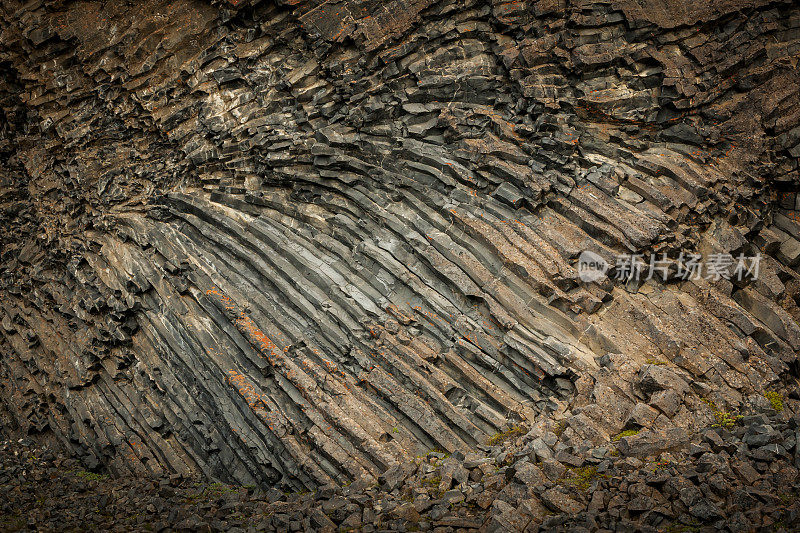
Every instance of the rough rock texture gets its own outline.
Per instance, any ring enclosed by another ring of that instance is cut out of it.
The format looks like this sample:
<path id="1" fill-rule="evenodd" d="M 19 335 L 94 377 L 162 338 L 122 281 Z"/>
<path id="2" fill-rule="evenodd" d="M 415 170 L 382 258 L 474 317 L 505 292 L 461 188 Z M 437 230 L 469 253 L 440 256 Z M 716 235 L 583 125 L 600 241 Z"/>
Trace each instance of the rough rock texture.
<path id="1" fill-rule="evenodd" d="M 199 475 L 224 482 L 299 491 L 363 480 L 371 482 L 433 449 L 467 456 L 498 432 L 547 420 L 560 423 L 564 454 L 576 456 L 626 430 L 657 429 L 664 434 L 626 445 L 648 456 L 685 443 L 677 437 L 767 404 L 766 391 L 781 395 L 787 418 L 797 413 L 800 336 L 800 91 L 800 9 L 790 1 L 606 2 L 427 0 L 266 1 L 6 2 L 0 4 L 0 213 L 0 413 L 4 435 L 30 438 L 80 457 L 85 468 L 118 474 Z M 682 252 L 762 254 L 759 278 L 680 280 L 673 264 L 668 280 L 581 282 L 574 266 L 580 251 L 591 250 L 613 264 L 620 253 L 677 257 Z M 548 508 L 572 513 L 578 501 L 553 491 L 541 497 Z M 540 436 L 535 454 L 565 466 Z"/>
<path id="2" fill-rule="evenodd" d="M 795 531 L 800 510 L 797 449 L 798 423 L 770 407 L 740 419 L 737 426 L 705 428 L 691 435 L 685 431 L 647 432 L 621 437 L 617 443 L 568 452 L 557 425 L 539 424 L 524 435 L 508 434 L 486 453 L 452 454 L 433 452 L 387 470 L 375 485 L 362 478 L 345 487 L 326 485 L 311 493 L 286 493 L 273 488 L 263 490 L 253 486 L 232 486 L 174 474 L 155 477 L 116 477 L 84 471 L 75 462 L 25 439 L 0 444 L 0 528 L 5 531 L 113 530 L 118 531 L 363 531 L 507 532 L 562 531 Z M 667 442 L 670 452 L 663 445 L 652 456 L 641 455 L 643 442 L 650 448 L 655 441 Z M 559 459 L 551 459 L 545 448 Z"/>

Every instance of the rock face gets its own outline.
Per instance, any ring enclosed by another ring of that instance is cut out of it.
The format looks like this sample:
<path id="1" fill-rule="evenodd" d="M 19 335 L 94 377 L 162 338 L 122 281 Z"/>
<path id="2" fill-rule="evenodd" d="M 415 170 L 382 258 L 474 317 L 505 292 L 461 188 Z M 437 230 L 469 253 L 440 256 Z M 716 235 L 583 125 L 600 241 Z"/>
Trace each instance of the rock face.
<path id="1" fill-rule="evenodd" d="M 765 391 L 780 395 L 786 417 L 797 413 L 800 336 L 800 174 L 799 9 L 793 2 L 604 2 L 428 0 L 264 1 L 8 2 L 0 6 L 0 154 L 0 317 L 0 410 L 3 434 L 54 446 L 80 458 L 86 468 L 121 474 L 197 474 L 220 481 L 299 491 L 363 480 L 400 487 L 414 471 L 403 466 L 432 449 L 467 455 L 511 427 L 558 421 L 560 451 L 545 433 L 529 443 L 547 475 L 625 430 L 664 430 L 652 438 L 624 438 L 624 453 L 653 455 L 686 445 L 690 432 L 766 404 Z M 681 254 L 761 256 L 759 275 L 682 277 Z M 630 279 L 616 260 L 620 254 L 673 259 L 663 278 Z M 576 260 L 587 249 L 614 267 L 599 281 L 581 281 Z M 567 514 L 585 505 L 554 487 L 540 496 L 549 509 Z M 691 515 L 714 519 L 717 509 L 685 501 Z M 396 519 L 421 512 L 405 505 Z M 649 506 L 645 492 L 632 509 Z"/>

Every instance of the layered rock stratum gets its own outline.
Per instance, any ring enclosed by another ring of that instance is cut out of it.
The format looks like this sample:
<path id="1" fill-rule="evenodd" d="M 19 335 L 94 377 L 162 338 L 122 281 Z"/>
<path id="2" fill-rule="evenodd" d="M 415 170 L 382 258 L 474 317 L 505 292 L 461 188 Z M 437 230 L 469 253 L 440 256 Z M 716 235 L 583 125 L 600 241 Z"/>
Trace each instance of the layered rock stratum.
<path id="1" fill-rule="evenodd" d="M 499 458 L 502 464 L 519 457 L 580 467 L 598 448 L 644 459 L 689 445 L 710 426 L 725 431 L 779 405 L 789 445 L 751 459 L 791 486 L 800 465 L 791 436 L 798 411 L 800 328 L 800 89 L 800 9 L 793 1 L 651 1 L 303 0 L 218 2 L 197 0 L 123 2 L 6 0 L 0 6 L 0 240 L 0 425 L 6 438 L 26 438 L 81 460 L 84 468 L 120 476 L 200 476 L 208 480 L 298 492 L 359 482 L 385 484 L 383 476 L 432 452 L 463 458 L 489 453 L 498 436 L 519 435 L 518 447 Z M 760 258 L 757 276 L 680 275 L 690 255 Z M 615 264 L 622 254 L 671 259 L 665 277 L 626 278 Z M 576 262 L 583 251 L 592 252 L 613 266 L 599 281 L 582 281 Z"/>

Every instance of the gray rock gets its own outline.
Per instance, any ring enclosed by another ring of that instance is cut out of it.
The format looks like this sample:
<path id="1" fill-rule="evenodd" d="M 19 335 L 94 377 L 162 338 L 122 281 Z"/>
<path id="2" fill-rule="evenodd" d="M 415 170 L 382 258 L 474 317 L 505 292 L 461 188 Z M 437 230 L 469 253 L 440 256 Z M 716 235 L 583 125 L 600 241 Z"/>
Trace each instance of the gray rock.
<path id="1" fill-rule="evenodd" d="M 689 512 L 694 516 L 704 521 L 708 521 L 722 516 L 720 509 L 712 503 L 706 500 L 702 500 L 689 507 Z"/>
<path id="2" fill-rule="evenodd" d="M 543 485 L 547 479 L 541 469 L 530 463 L 525 462 L 517 467 L 514 475 L 514 479 L 527 486 L 531 487 Z"/>
<path id="3" fill-rule="evenodd" d="M 773 443 L 780 443 L 783 439 L 782 435 L 771 426 L 767 424 L 753 424 L 748 427 L 747 431 L 742 440 L 750 447 L 758 447 Z"/>
<path id="4" fill-rule="evenodd" d="M 542 438 L 537 438 L 532 441 L 531 445 L 532 449 L 535 454 L 537 461 L 545 461 L 551 459 L 553 459 L 554 455 L 553 451 L 545 442 Z"/>
<path id="5" fill-rule="evenodd" d="M 522 531 L 531 519 L 522 516 L 515 507 L 501 500 L 495 500 L 492 505 L 489 518 L 484 526 L 487 532 L 496 533 L 502 533 L 510 531 Z"/>
<path id="6" fill-rule="evenodd" d="M 689 438 L 688 432 L 682 428 L 674 428 L 663 431 L 643 431 L 638 434 L 633 436 L 623 437 L 619 442 L 618 448 L 622 454 L 629 456 L 643 457 L 648 456 L 655 456 L 663 452 L 677 449 L 688 442 Z"/>
<path id="7" fill-rule="evenodd" d="M 416 471 L 416 465 L 413 463 L 400 463 L 386 470 L 379 478 L 379 483 L 389 492 L 401 487 L 404 481 Z"/>
<path id="8" fill-rule="evenodd" d="M 92 472 L 110 470 L 124 477 L 174 473 L 263 488 L 273 530 L 310 530 L 331 527 L 312 507 L 335 522 L 401 530 L 424 494 L 457 489 L 476 513 L 504 531 L 529 527 L 519 515 L 538 516 L 531 491 L 559 490 L 578 503 L 585 495 L 563 478 L 565 465 L 598 467 L 581 471 L 606 494 L 593 512 L 549 517 L 547 523 L 566 531 L 659 528 L 696 519 L 663 473 L 692 484 L 729 516 L 732 511 L 714 497 L 755 476 L 759 512 L 746 515 L 761 528 L 780 521 L 774 494 L 795 482 L 799 462 L 794 371 L 800 345 L 796 158 L 800 145 L 794 72 L 800 8 L 792 2 L 696 2 L 685 10 L 651 0 L 615 3 L 382 1 L 194 2 L 191 9 L 166 9 L 154 2 L 9 2 L 0 12 L 0 356 L 2 433 L 55 443 Z M 620 254 L 756 253 L 762 247 L 760 279 L 677 279 L 673 263 L 668 281 L 615 279 L 619 268 L 592 282 L 582 276 L 576 260 L 588 250 L 613 264 Z M 237 531 L 247 498 L 234 489 L 194 508 L 131 496 L 122 506 L 169 525 Z M 764 410 L 773 432 L 751 427 L 720 428 L 699 438 L 694 429 L 714 423 L 701 398 L 735 411 Z M 49 485 L 49 473 L 13 463 L 0 476 L 16 508 L 27 509 L 16 488 Z M 99 514 L 76 502 L 81 529 L 114 530 L 121 524 L 103 523 L 118 495 L 103 494 Z M 71 529 L 51 504 L 24 513 L 30 529 Z M 457 528 L 454 515 L 469 506 L 437 502 L 424 509 L 429 527 Z M 785 397 L 785 411 L 775 414 L 760 392 L 776 386 Z M 89 476 L 67 492 L 89 496 L 99 490 Z M 474 456 L 496 432 L 493 461 Z M 611 442 L 624 427 L 653 430 Z M 647 497 L 660 505 L 630 521 Z M 526 458 L 544 461 L 538 471 L 524 466 Z M 179 497 L 159 485 L 157 499 Z M 718 525 L 714 513 L 695 510 Z"/>
<path id="9" fill-rule="evenodd" d="M 655 507 L 655 503 L 653 499 L 649 497 L 641 495 L 634 498 L 628 503 L 627 507 L 629 511 L 635 513 L 639 513 L 651 510 Z"/>
<path id="10" fill-rule="evenodd" d="M 653 393 L 650 397 L 650 405 L 658 409 L 671 419 L 679 411 L 681 398 L 674 390 L 661 390 Z"/>
<path id="11" fill-rule="evenodd" d="M 541 469 L 544 474 L 548 478 L 553 481 L 560 479 L 566 471 L 566 467 L 559 462 L 553 459 L 542 461 L 541 465 Z"/>
<path id="12" fill-rule="evenodd" d="M 520 191 L 509 182 L 502 182 L 492 195 L 501 201 L 510 205 L 515 208 L 520 208 L 525 197 L 521 191 Z"/>
<path id="13" fill-rule="evenodd" d="M 650 428 L 658 415 L 658 411 L 642 403 L 637 403 L 631 411 L 625 423 L 625 427 L 636 428 Z"/>
<path id="14" fill-rule="evenodd" d="M 646 364 L 642 368 L 639 373 L 638 385 L 641 390 L 649 395 L 661 391 L 672 390 L 681 398 L 689 389 L 688 384 L 672 370 L 663 366 Z"/>
<path id="15" fill-rule="evenodd" d="M 441 498 L 445 502 L 449 504 L 459 503 L 465 500 L 464 494 L 460 490 L 455 489 L 449 490 L 444 493 Z"/>
<path id="16" fill-rule="evenodd" d="M 577 467 L 582 466 L 584 462 L 584 458 L 565 452 L 567 451 L 559 451 L 555 456 L 555 460 L 559 462 L 570 466 Z"/>
<path id="17" fill-rule="evenodd" d="M 584 505 L 572 499 L 557 489 L 548 489 L 539 496 L 541 500 L 546 506 L 554 511 L 572 514 L 582 511 L 585 507 Z"/>

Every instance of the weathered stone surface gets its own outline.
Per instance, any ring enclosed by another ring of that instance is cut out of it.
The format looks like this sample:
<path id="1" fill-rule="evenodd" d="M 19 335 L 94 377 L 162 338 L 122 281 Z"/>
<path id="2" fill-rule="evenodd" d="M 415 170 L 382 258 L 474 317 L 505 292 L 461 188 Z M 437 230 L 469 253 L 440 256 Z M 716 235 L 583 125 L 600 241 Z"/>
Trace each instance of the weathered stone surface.
<path id="1" fill-rule="evenodd" d="M 680 396 L 673 390 L 664 390 L 653 393 L 650 398 L 650 404 L 663 412 L 668 417 L 672 417 L 680 410 Z"/>
<path id="2" fill-rule="evenodd" d="M 572 524 L 589 529 L 627 527 L 632 513 L 660 528 L 664 520 L 713 522 L 723 514 L 768 527 L 776 517 L 748 516 L 747 498 L 777 506 L 761 493 L 722 493 L 727 478 L 792 484 L 800 455 L 787 421 L 797 416 L 797 353 L 800 348 L 798 182 L 798 6 L 790 1 L 626 2 L 325 1 L 9 2 L 0 5 L 0 429 L 6 438 L 29 438 L 77 458 L 84 469 L 131 477 L 192 476 L 260 488 L 275 507 L 275 530 L 302 530 L 384 523 L 397 530 L 420 513 L 430 527 L 457 527 L 442 500 L 491 512 L 491 528 L 561 527 L 566 519 L 537 512 L 512 525 L 508 506 L 559 485 L 583 508 L 578 470 L 620 476 L 695 442 L 680 479 L 720 498 L 705 505 L 643 491 L 601 496 L 616 515 Z M 680 279 L 693 253 L 762 255 L 760 278 L 708 275 Z M 271 488 L 290 493 L 319 490 L 330 514 L 289 509 Z M 669 266 L 633 280 L 616 259 L 636 253 L 646 266 L 667 253 Z M 586 250 L 610 264 L 601 279 L 585 281 L 577 262 Z M 217 528 L 202 512 L 164 520 L 188 529 Z M 768 409 L 786 419 L 744 421 L 736 415 Z M 346 485 L 371 507 L 335 493 Z"/>
<path id="3" fill-rule="evenodd" d="M 556 489 L 550 489 L 545 491 L 541 495 L 542 501 L 552 510 L 569 514 L 574 514 L 584 509 L 583 506 L 560 491 Z"/>
<path id="4" fill-rule="evenodd" d="M 659 412 L 643 403 L 637 403 L 631 411 L 626 422 L 626 426 L 641 428 L 650 428 L 658 416 Z"/>
<path id="5" fill-rule="evenodd" d="M 620 441 L 619 447 L 621 452 L 626 455 L 637 456 L 642 457 L 656 455 L 662 452 L 673 450 L 680 447 L 688 442 L 689 438 L 689 434 L 685 429 L 679 428 L 674 428 L 663 431 L 643 431 L 635 435 L 623 437 Z"/>
<path id="6" fill-rule="evenodd" d="M 653 365 L 645 365 L 640 372 L 638 386 L 644 393 L 651 394 L 661 391 L 670 390 L 681 396 L 689 390 L 688 384 L 672 370 L 661 366 Z"/>
<path id="7" fill-rule="evenodd" d="M 135 531 L 148 531 L 157 528 L 167 509 L 169 523 L 191 530 L 216 530 L 255 526 L 257 530 L 278 531 L 310 529 L 333 531 L 354 527 L 373 532 L 375 523 L 389 529 L 478 528 L 495 531 L 518 531 L 559 526 L 572 532 L 605 524 L 605 528 L 647 530 L 651 513 L 705 527 L 714 526 L 721 517 L 729 524 L 740 524 L 742 508 L 746 510 L 750 523 L 763 519 L 786 520 L 800 509 L 785 491 L 797 489 L 798 469 L 788 465 L 794 454 L 796 420 L 787 420 L 770 406 L 753 412 L 727 427 L 708 428 L 691 435 L 688 441 L 645 461 L 608 451 L 611 446 L 620 451 L 626 443 L 570 451 L 591 464 L 597 458 L 605 458 L 594 466 L 567 469 L 562 466 L 559 474 L 549 481 L 526 456 L 510 467 L 496 465 L 489 456 L 473 452 L 469 460 L 464 455 L 433 452 L 413 460 L 413 472 L 391 491 L 356 482 L 345 487 L 326 485 L 312 494 L 295 494 L 203 482 L 175 474 L 156 478 L 122 476 L 115 478 L 76 469 L 78 461 L 61 457 L 48 448 L 35 448 L 32 440 L 0 443 L 0 485 L 8 497 L 4 507 L 27 517 L 29 529 L 69 529 L 72 524 L 104 530 L 122 521 Z M 493 474 L 442 493 L 435 481 L 456 464 L 468 470 L 477 470 L 491 461 Z M 742 437 L 757 434 L 776 435 L 771 464 L 750 453 L 765 447 L 750 447 Z M 506 441 L 486 449 L 493 456 L 517 448 L 519 444 Z M 565 436 L 547 434 L 547 439 L 560 453 L 566 453 Z M 99 502 L 107 502 L 108 513 L 97 513 Z M 5 526 L 17 524 L 14 512 Z"/>

